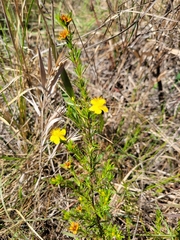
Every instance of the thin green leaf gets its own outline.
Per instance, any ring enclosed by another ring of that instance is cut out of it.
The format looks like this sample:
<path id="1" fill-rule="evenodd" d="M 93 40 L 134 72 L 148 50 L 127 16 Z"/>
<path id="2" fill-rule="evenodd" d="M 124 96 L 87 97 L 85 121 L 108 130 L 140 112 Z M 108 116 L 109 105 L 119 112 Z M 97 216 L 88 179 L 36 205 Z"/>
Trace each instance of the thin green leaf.
<path id="1" fill-rule="evenodd" d="M 23 43 L 24 45 L 24 40 L 26 36 L 26 33 L 29 21 L 31 13 L 32 8 L 34 3 L 34 0 L 32 0 L 28 8 L 28 11 L 27 16 L 25 20 L 25 25 L 23 35 Z"/>

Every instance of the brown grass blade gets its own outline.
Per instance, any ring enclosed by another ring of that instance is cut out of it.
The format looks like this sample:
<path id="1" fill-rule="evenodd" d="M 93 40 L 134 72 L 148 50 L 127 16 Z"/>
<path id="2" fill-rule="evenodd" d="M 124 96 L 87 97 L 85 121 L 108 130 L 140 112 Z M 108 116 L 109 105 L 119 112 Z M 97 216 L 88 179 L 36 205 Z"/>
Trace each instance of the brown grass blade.
<path id="1" fill-rule="evenodd" d="M 52 81 L 51 82 L 50 87 L 48 92 L 49 92 L 50 95 L 52 92 L 53 87 L 55 86 L 58 79 L 62 73 L 62 72 L 64 68 L 64 64 L 62 62 L 59 66 L 59 67 L 56 74 L 55 75 Z"/>
<path id="2" fill-rule="evenodd" d="M 40 68 L 41 82 L 44 89 L 45 89 L 46 84 L 47 80 L 46 79 L 46 75 L 44 66 L 41 55 L 39 48 L 38 47 L 38 52 L 39 60 Z"/>
<path id="3" fill-rule="evenodd" d="M 52 61 L 51 48 L 49 48 L 48 57 L 48 75 L 50 75 L 52 68 Z"/>

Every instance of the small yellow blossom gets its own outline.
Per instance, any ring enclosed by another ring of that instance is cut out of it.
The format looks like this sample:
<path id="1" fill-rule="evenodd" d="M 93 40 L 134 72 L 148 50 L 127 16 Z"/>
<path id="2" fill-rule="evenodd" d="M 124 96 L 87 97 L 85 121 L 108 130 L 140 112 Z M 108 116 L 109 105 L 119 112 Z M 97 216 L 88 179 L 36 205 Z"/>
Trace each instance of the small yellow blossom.
<path id="1" fill-rule="evenodd" d="M 60 18 L 65 24 L 70 23 L 72 20 L 72 18 L 67 15 L 61 15 Z"/>
<path id="2" fill-rule="evenodd" d="M 69 229 L 73 234 L 77 234 L 78 229 L 79 227 L 79 223 L 75 222 L 72 222 L 69 228 Z"/>
<path id="3" fill-rule="evenodd" d="M 53 129 L 51 132 L 50 141 L 56 144 L 59 144 L 61 140 L 64 141 L 66 141 L 65 134 L 66 136 L 66 130 L 64 129 L 60 130 L 62 129 L 58 128 L 57 129 Z"/>
<path id="4" fill-rule="evenodd" d="M 50 183 L 54 185 L 59 185 L 62 181 L 63 179 L 61 175 L 59 174 L 57 175 L 56 176 L 56 177 L 50 179 Z"/>
<path id="5" fill-rule="evenodd" d="M 78 212 L 82 212 L 82 206 L 80 204 L 76 209 Z"/>
<path id="6" fill-rule="evenodd" d="M 58 40 L 62 40 L 66 39 L 69 34 L 69 33 L 68 29 L 65 29 L 59 33 L 59 37 Z"/>
<path id="7" fill-rule="evenodd" d="M 78 197 L 80 198 L 77 200 L 82 201 L 82 197 Z"/>
<path id="8" fill-rule="evenodd" d="M 68 169 L 72 168 L 71 167 L 71 161 L 66 161 L 63 165 L 62 163 L 62 167 L 67 170 Z"/>
<path id="9" fill-rule="evenodd" d="M 107 195 L 105 193 L 102 189 L 100 192 L 100 195 L 104 197 L 105 196 Z"/>
<path id="10" fill-rule="evenodd" d="M 91 100 L 91 104 L 93 105 L 89 108 L 89 110 L 94 112 L 96 114 L 101 114 L 103 110 L 103 112 L 108 112 L 108 108 L 105 106 L 106 102 L 106 100 L 100 97 L 99 98 L 95 98 Z"/>

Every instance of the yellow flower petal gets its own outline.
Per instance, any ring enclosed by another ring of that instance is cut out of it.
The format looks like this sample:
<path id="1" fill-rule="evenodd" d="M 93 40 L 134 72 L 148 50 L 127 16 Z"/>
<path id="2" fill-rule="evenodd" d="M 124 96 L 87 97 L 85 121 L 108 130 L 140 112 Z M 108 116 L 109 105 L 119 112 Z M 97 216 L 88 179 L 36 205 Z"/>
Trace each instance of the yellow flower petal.
<path id="1" fill-rule="evenodd" d="M 103 110 L 103 112 L 108 112 L 108 108 L 105 106 L 106 102 L 106 100 L 100 97 L 99 98 L 95 98 L 91 100 L 91 104 L 93 105 L 89 108 L 89 110 L 94 112 L 96 114 L 101 114 Z"/>
<path id="2" fill-rule="evenodd" d="M 69 23 L 72 19 L 71 20 L 70 16 L 66 15 L 61 15 L 60 19 L 65 23 Z"/>
<path id="3" fill-rule="evenodd" d="M 69 33 L 68 29 L 65 29 L 59 33 L 59 37 L 58 40 L 61 40 L 66 39 L 69 34 Z"/>
<path id="4" fill-rule="evenodd" d="M 98 105 L 96 104 L 100 105 L 104 105 L 106 102 L 106 100 L 100 97 L 101 98 L 95 98 L 91 100 L 91 104 L 94 105 Z"/>
<path id="5" fill-rule="evenodd" d="M 108 112 L 108 108 L 106 106 L 102 106 L 102 108 L 101 108 L 103 112 Z"/>
<path id="6" fill-rule="evenodd" d="M 60 138 L 56 136 L 54 136 L 54 135 L 50 137 L 50 141 L 56 144 L 59 144 L 60 142 Z"/>
<path id="7" fill-rule="evenodd" d="M 61 137 L 62 136 L 66 135 L 66 129 L 62 129 L 60 132 Z"/>
<path id="8" fill-rule="evenodd" d="M 62 167 L 67 170 L 68 169 L 72 168 L 71 167 L 71 161 L 66 161 L 63 165 L 62 163 Z"/>
<path id="9" fill-rule="evenodd" d="M 73 234 L 77 234 L 78 229 L 79 227 L 79 223 L 75 222 L 72 222 L 69 228 L 69 229 Z"/>
<path id="10" fill-rule="evenodd" d="M 97 107 L 96 106 L 92 106 L 88 109 L 91 111 L 96 111 Z"/>
<path id="11" fill-rule="evenodd" d="M 59 144 L 60 142 L 60 140 L 66 141 L 65 134 L 66 134 L 66 130 L 64 129 L 60 130 L 59 128 L 57 129 L 53 129 L 51 132 L 50 141 L 56 144 Z"/>
<path id="12" fill-rule="evenodd" d="M 99 108 L 95 106 L 91 107 L 91 110 L 89 111 L 92 111 L 96 114 L 101 114 L 102 112 L 103 111 Z"/>

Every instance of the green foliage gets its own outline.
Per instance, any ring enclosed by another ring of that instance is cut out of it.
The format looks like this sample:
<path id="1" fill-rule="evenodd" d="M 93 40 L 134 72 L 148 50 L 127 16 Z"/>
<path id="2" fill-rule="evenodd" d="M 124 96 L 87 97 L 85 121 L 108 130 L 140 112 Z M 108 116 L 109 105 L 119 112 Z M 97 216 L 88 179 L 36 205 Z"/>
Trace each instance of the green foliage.
<path id="1" fill-rule="evenodd" d="M 156 214 L 156 218 L 154 224 L 154 238 L 158 240 L 159 239 L 168 239 L 166 238 L 170 239 L 175 240 L 175 235 L 171 228 L 170 228 L 166 222 L 162 213 L 159 208 L 158 210 L 157 208 Z"/>
<path id="2" fill-rule="evenodd" d="M 176 226 L 175 234 L 177 239 L 180 239 L 180 219 L 178 222 L 177 228 Z"/>
<path id="3" fill-rule="evenodd" d="M 150 64 L 146 58 L 153 59 L 151 70 L 154 71 L 153 61 L 157 63 L 153 48 L 151 52 L 137 50 L 144 34 L 138 33 L 145 30 L 148 34 L 149 21 L 147 25 L 143 18 L 151 19 L 151 29 L 158 29 L 152 25 L 159 22 L 152 19 L 157 17 L 152 11 L 158 7 L 141 2 L 137 9 L 135 2 L 121 1 L 72 1 L 68 2 L 76 13 L 75 4 L 82 13 L 74 20 L 71 12 L 66 15 L 59 15 L 59 9 L 65 9 L 65 1 L 40 1 L 28 0 L 21 4 L 17 1 L 9 1 L 1 0 L 4 20 L 0 22 L 0 29 L 2 48 L 0 63 L 2 67 L 0 89 L 1 97 L 0 112 L 2 135 L 0 139 L 4 144 L 1 148 L 1 176 L 0 197 L 2 202 L 0 220 L 0 235 L 5 232 L 6 238 L 17 239 L 31 239 L 56 238 L 56 234 L 63 239 L 64 235 L 72 239 L 118 240 L 123 239 L 180 239 L 179 223 L 175 230 L 169 225 L 160 209 L 154 208 L 155 217 L 146 224 L 147 219 L 142 218 L 148 214 L 143 212 L 141 200 L 149 195 L 148 203 L 155 203 L 154 199 L 159 200 L 158 196 L 164 194 L 166 184 L 179 183 L 179 176 L 175 171 L 173 167 L 178 165 L 179 154 L 178 141 L 176 143 L 177 128 L 172 141 L 156 134 L 154 128 L 150 124 L 152 118 L 137 116 L 143 110 L 151 111 L 146 106 L 147 95 L 139 98 L 139 88 L 146 77 L 137 75 L 137 69 Z M 106 106 L 95 106 L 99 113 L 92 110 L 91 94 L 85 73 L 84 54 L 87 46 L 87 53 L 90 57 L 88 64 L 91 64 L 91 53 L 97 55 L 97 61 L 94 66 L 101 61 L 106 54 L 106 49 L 114 65 L 107 71 L 118 71 L 118 78 L 108 79 L 114 92 L 113 85 L 117 91 L 108 102 L 112 108 L 107 122 Z M 119 90 L 115 85 L 114 79 L 118 82 L 122 72 L 130 74 L 121 81 L 130 82 L 131 96 L 125 90 L 125 85 L 122 89 L 122 96 L 127 99 L 128 104 L 119 109 Z M 66 129 L 63 136 L 67 141 L 50 141 L 51 129 L 62 124 Z M 71 75 L 65 68 L 58 55 L 66 49 L 66 56 L 70 62 Z M 153 122 L 164 123 L 165 110 L 160 117 L 152 115 Z M 169 174 L 168 163 L 170 158 L 174 174 Z M 57 41 L 56 35 L 59 25 L 63 31 Z M 57 233 L 53 233 L 53 226 L 60 226 L 61 230 Z M 163 176 L 157 172 L 156 165 L 161 166 Z M 167 17 L 169 22 L 171 11 L 168 15 L 159 19 L 165 22 Z M 79 42 L 78 38 L 83 31 L 87 34 Z M 115 41 L 120 32 L 124 32 L 120 41 Z M 179 83 L 180 76 L 178 72 L 174 83 Z M 159 59 L 163 61 L 161 51 L 157 51 Z M 113 126 L 113 131 L 107 132 L 109 125 Z M 39 47 L 39 65 L 36 51 Z M 88 44 L 81 47 L 80 42 L 84 44 L 86 39 Z M 156 84 L 151 86 L 153 90 L 157 88 Z M 135 56 L 135 60 L 130 56 L 132 52 Z M 53 11 L 57 11 L 55 18 L 55 23 Z M 52 231 L 52 235 L 46 236 L 48 232 Z M 62 85 L 57 82 L 61 77 Z M 48 83 L 50 88 L 55 91 L 48 91 Z M 48 59 L 46 54 L 49 47 L 49 54 Z M 115 50 L 118 56 L 113 58 Z M 135 78 L 139 78 L 138 87 Z M 81 32 L 77 34 L 78 25 Z M 156 44 L 162 42 L 160 37 Z M 172 122 L 173 116 L 167 120 Z M 165 124 L 161 129 L 166 130 Z M 152 9 L 149 16 L 148 9 Z M 139 29 L 141 22 L 143 27 Z M 62 44 L 56 43 L 62 40 Z"/>
<path id="4" fill-rule="evenodd" d="M 63 83 L 64 86 L 66 91 L 69 96 L 69 97 L 73 98 L 74 96 L 74 92 L 72 86 L 72 85 L 65 69 L 63 68 L 61 75 L 61 76 Z"/>
<path id="5" fill-rule="evenodd" d="M 72 120 L 73 124 L 81 131 L 83 143 L 83 146 L 79 146 L 71 141 L 67 142 L 67 149 L 77 163 L 78 161 L 78 168 L 73 167 L 68 169 L 70 176 L 66 179 L 62 179 L 59 174 L 55 178 L 51 179 L 51 183 L 57 185 L 61 183 L 73 190 L 73 195 L 79 200 L 76 207 L 64 212 L 64 219 L 70 223 L 72 222 L 76 222 L 80 223 L 80 230 L 78 230 L 78 236 L 91 238 L 106 239 L 122 239 L 121 231 L 118 228 L 113 222 L 110 210 L 110 204 L 111 198 L 114 193 L 114 189 L 111 183 L 113 179 L 113 173 L 114 167 L 112 161 L 104 158 L 105 152 L 102 151 L 96 138 L 96 134 L 101 132 L 104 125 L 103 116 L 94 114 L 89 112 L 89 104 L 87 104 L 87 99 L 89 99 L 86 88 L 86 83 L 83 78 L 83 67 L 80 59 L 81 51 L 76 48 L 72 42 L 71 37 L 67 37 L 66 40 L 69 51 L 69 59 L 73 62 L 77 76 L 76 84 L 79 88 L 79 90 L 82 94 L 80 99 L 76 100 L 76 98 L 69 100 L 66 97 L 66 103 L 68 104 L 67 113 L 68 118 Z M 69 36 L 72 36 L 71 32 Z"/>
<path id="6" fill-rule="evenodd" d="M 50 178 L 50 183 L 54 185 L 58 185 L 57 186 L 61 184 L 63 180 L 62 176 L 59 174 L 57 175 L 55 176 L 57 177 L 55 177 L 51 179 Z"/>
<path id="7" fill-rule="evenodd" d="M 180 80 L 180 74 L 179 72 L 176 76 L 175 81 L 175 83 L 178 83 Z"/>

